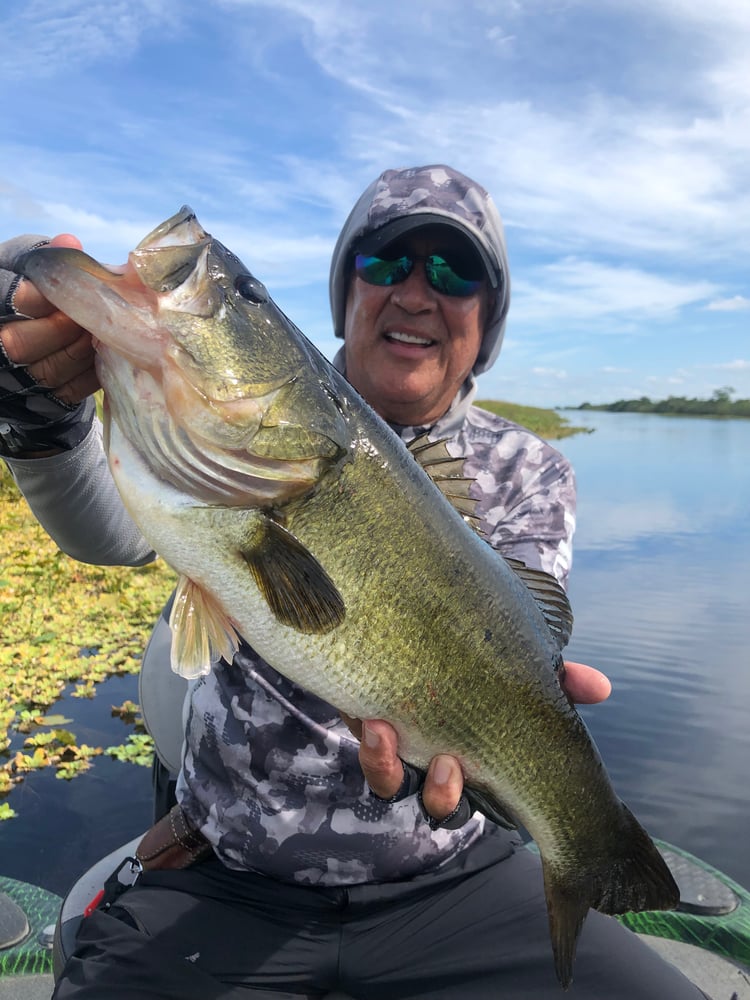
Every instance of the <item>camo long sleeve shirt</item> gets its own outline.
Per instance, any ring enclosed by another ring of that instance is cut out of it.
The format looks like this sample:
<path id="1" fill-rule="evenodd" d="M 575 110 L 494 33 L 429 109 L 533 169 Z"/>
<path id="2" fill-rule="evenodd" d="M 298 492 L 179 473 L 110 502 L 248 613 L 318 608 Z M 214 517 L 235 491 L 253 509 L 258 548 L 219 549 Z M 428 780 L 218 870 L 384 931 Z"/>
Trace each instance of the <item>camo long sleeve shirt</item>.
<path id="1" fill-rule="evenodd" d="M 246 644 L 230 664 L 223 662 L 195 685 L 188 725 L 186 752 L 177 790 L 183 808 L 215 848 L 217 855 L 230 868 L 253 869 L 283 880 L 311 884 L 336 885 L 402 879 L 437 868 L 482 836 L 491 824 L 477 813 L 459 830 L 430 829 L 413 794 L 394 802 L 384 802 L 370 793 L 358 762 L 358 744 L 333 707 L 292 683 L 266 663 Z M 433 439 L 450 434 L 450 451 L 466 457 L 465 472 L 476 479 L 474 490 L 485 532 L 498 551 L 551 573 L 564 584 L 570 567 L 575 504 L 575 482 L 569 463 L 551 446 L 525 429 L 465 402 L 431 430 Z M 399 428 L 407 441 L 421 429 Z"/>
<path id="2" fill-rule="evenodd" d="M 430 830 L 413 794 L 388 804 L 369 794 L 358 760 L 358 744 L 333 707 L 287 680 L 244 644 L 231 664 L 221 662 L 192 688 L 178 796 L 191 821 L 211 841 L 219 858 L 230 868 L 256 870 L 289 882 L 330 885 L 396 880 L 435 869 L 484 835 L 490 824 L 478 813 L 458 831 Z M 550 572 L 564 584 L 570 567 L 576 488 L 570 465 L 556 450 L 527 430 L 471 405 L 472 387 L 431 431 L 432 438 L 448 438 L 452 454 L 466 456 L 465 474 L 475 477 L 474 491 L 486 534 L 498 551 Z M 45 459 L 6 459 L 35 514 L 62 549 L 82 561 L 139 565 L 154 556 L 125 511 L 109 474 L 102 446 L 100 426 L 96 422 L 84 440 L 70 451 Z M 424 428 L 397 428 L 407 442 Z M 152 668 L 170 670 L 166 662 Z"/>

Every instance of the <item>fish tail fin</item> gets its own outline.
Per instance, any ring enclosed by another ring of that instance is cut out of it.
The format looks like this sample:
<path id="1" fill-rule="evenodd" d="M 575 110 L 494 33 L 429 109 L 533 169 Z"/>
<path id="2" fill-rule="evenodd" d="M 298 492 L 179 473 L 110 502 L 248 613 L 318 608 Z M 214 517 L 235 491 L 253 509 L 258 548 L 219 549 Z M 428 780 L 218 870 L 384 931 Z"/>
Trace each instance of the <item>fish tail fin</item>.
<path id="1" fill-rule="evenodd" d="M 600 869 L 592 868 L 590 858 L 584 860 L 577 873 L 557 872 L 551 863 L 543 861 L 545 890 L 556 973 L 564 990 L 572 983 L 572 970 L 578 938 L 589 907 L 610 915 L 633 911 L 673 909 L 679 903 L 679 889 L 666 863 L 649 836 L 627 807 L 622 805 L 622 823 L 617 835 L 618 852 L 602 858 Z"/>
<path id="2" fill-rule="evenodd" d="M 619 853 L 611 861 L 608 869 L 599 883 L 599 894 L 592 906 L 604 913 L 613 914 L 635 911 L 673 909 L 678 905 L 680 896 L 679 889 L 666 862 L 646 831 L 626 806 L 620 802 L 623 823 L 618 839 Z"/>
<path id="3" fill-rule="evenodd" d="M 590 898 L 580 891 L 580 884 L 557 878 L 549 865 L 543 862 L 545 890 L 551 939 L 556 975 L 563 989 L 567 991 L 572 981 L 573 964 L 579 935 L 589 909 L 592 904 Z"/>

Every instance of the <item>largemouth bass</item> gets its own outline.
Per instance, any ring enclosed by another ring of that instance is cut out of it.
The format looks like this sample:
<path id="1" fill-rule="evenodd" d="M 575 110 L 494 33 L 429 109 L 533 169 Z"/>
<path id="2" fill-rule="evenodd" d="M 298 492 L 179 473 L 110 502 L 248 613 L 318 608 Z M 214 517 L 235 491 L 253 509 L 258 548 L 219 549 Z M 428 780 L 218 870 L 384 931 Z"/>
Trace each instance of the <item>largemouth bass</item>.
<path id="1" fill-rule="evenodd" d="M 424 768 L 436 753 L 454 754 L 462 764 L 471 798 L 495 821 L 525 825 L 540 849 L 556 973 L 565 989 L 571 981 L 576 941 L 590 906 L 606 913 L 673 907 L 678 902 L 678 888 L 650 838 L 615 793 L 586 727 L 561 688 L 562 651 L 573 623 L 565 594 L 549 577 L 504 560 L 469 524 L 471 513 L 455 466 L 428 444 L 416 448 L 421 463 L 273 303 L 263 285 L 184 208 L 148 235 L 115 273 L 78 250 L 45 247 L 26 254 L 20 268 L 51 302 L 93 333 L 97 342 L 97 369 L 106 394 L 105 423 L 110 467 L 125 504 L 151 546 L 181 575 L 172 617 L 172 667 L 188 675 L 200 674 L 219 654 L 231 659 L 240 634 L 276 669 L 354 718 L 385 718 L 397 729 L 403 759 Z"/>

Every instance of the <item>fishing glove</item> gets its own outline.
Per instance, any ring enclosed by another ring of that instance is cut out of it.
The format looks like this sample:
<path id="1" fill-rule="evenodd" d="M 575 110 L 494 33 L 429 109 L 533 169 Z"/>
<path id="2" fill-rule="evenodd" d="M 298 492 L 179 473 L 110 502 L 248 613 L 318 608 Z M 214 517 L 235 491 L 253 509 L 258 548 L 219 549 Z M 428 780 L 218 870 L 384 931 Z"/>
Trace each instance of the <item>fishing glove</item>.
<path id="1" fill-rule="evenodd" d="M 437 820 L 430 816 L 425 807 L 422 798 L 422 789 L 426 775 L 425 771 L 402 760 L 404 775 L 401 785 L 395 795 L 387 799 L 383 799 L 370 789 L 370 795 L 378 800 L 391 803 L 397 802 L 411 795 L 416 794 L 418 804 L 423 818 L 432 830 L 442 829 L 453 830 L 458 829 L 470 819 L 474 811 L 466 795 L 462 795 L 456 808 L 446 817 L 442 820 Z"/>
<path id="2" fill-rule="evenodd" d="M 25 366 L 16 364 L 8 358 L 0 340 L 0 456 L 13 457 L 23 453 L 55 449 L 70 450 L 80 443 L 89 432 L 95 415 L 95 403 L 91 397 L 80 404 L 70 405 L 56 398 L 54 390 L 41 386 L 28 372 Z M 22 276 L 15 271 L 15 264 L 22 253 L 48 243 L 46 236 L 25 235 L 0 243 L 0 327 L 7 322 L 29 319 L 15 308 L 14 299 Z"/>

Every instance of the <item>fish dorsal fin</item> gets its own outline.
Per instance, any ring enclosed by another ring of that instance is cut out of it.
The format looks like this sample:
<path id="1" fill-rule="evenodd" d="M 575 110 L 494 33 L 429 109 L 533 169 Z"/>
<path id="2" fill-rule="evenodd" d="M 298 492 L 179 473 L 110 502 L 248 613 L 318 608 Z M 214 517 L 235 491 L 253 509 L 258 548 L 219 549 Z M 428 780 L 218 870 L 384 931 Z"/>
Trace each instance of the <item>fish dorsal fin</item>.
<path id="1" fill-rule="evenodd" d="M 426 431 L 414 439 L 406 446 L 412 455 L 445 497 L 471 527 L 479 534 L 484 536 L 480 518 L 476 514 L 477 500 L 470 495 L 470 489 L 475 479 L 464 476 L 465 457 L 452 457 L 447 450 L 447 438 L 431 442 Z"/>
<path id="2" fill-rule="evenodd" d="M 566 646 L 571 636 L 573 625 L 573 614 L 566 594 L 559 582 L 551 575 L 543 571 L 531 568 L 519 560 L 504 556 L 505 561 L 530 590 L 541 610 L 552 634 L 561 650 Z"/>
<path id="3" fill-rule="evenodd" d="M 264 517 L 246 546 L 241 551 L 259 590 L 278 621 L 304 634 L 325 634 L 343 622 L 345 615 L 345 607 L 343 598 L 333 582 L 313 554 L 290 532 L 276 521 Z"/>
<path id="4" fill-rule="evenodd" d="M 209 672 L 212 662 L 222 657 L 230 663 L 238 647 L 238 639 L 233 626 L 227 615 L 212 596 L 193 581 L 185 576 L 180 576 L 169 617 L 169 623 L 172 633 L 171 656 L 171 667 L 174 672 L 188 679 L 194 679 Z"/>

